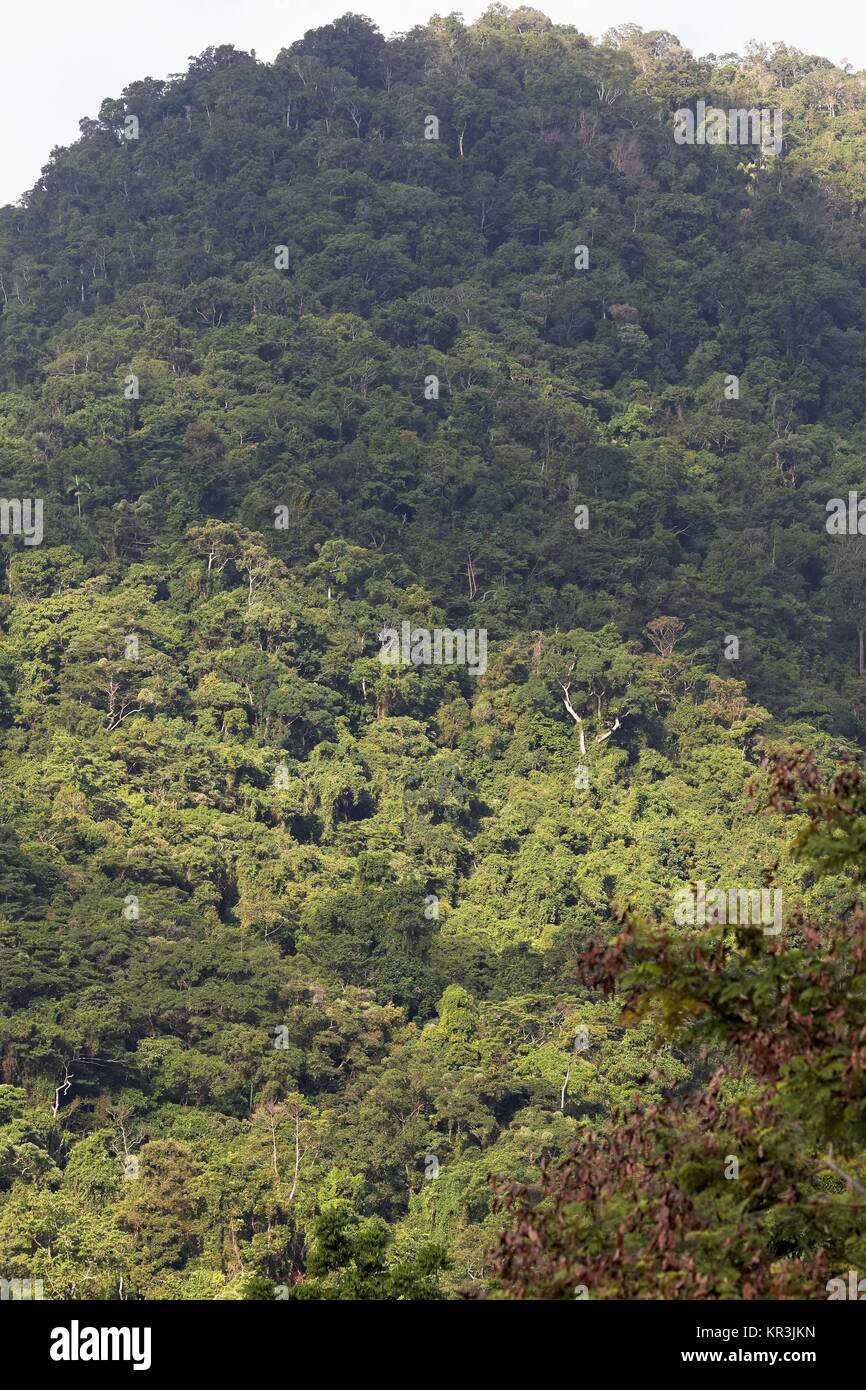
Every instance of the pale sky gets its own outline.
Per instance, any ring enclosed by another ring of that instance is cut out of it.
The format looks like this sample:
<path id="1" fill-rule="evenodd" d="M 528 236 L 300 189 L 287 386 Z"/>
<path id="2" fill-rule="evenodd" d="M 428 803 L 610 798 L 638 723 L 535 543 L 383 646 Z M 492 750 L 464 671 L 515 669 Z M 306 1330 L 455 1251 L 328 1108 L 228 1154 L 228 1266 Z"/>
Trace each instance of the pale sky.
<path id="1" fill-rule="evenodd" d="M 188 57 L 212 45 L 231 43 L 268 61 L 310 28 L 321 26 L 349 10 L 369 16 L 387 36 L 426 21 L 432 13 L 459 12 L 470 22 L 487 8 L 487 0 L 353 0 L 157 0 L 29 0 L 12 0 L 2 25 L 4 60 L 0 91 L 0 203 L 13 202 L 36 181 L 52 147 L 77 139 L 79 118 L 96 115 L 104 97 L 118 96 L 125 85 L 146 75 L 158 78 L 186 69 Z M 633 21 L 646 29 L 668 29 L 698 55 L 742 50 L 750 38 L 772 42 L 780 38 L 807 52 L 866 69 L 866 9 L 860 0 L 721 0 L 695 4 L 693 0 L 539 0 L 535 6 L 557 22 L 568 23 L 597 38 L 614 25 Z M 510 0 L 509 8 L 517 8 L 520 0 Z"/>

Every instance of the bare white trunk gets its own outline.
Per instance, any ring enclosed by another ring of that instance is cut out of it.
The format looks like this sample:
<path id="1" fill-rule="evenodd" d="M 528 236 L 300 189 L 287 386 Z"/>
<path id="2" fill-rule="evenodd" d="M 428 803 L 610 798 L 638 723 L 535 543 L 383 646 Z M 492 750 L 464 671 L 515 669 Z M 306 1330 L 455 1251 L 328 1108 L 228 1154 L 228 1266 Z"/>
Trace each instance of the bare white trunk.
<path id="1" fill-rule="evenodd" d="M 583 758 L 586 754 L 586 744 L 582 717 L 577 714 L 570 700 L 569 694 L 570 686 L 560 686 L 564 693 L 563 699 L 564 705 L 568 713 L 575 723 L 578 731 L 580 751 Z"/>
<path id="2" fill-rule="evenodd" d="M 299 1116 L 296 1115 L 295 1146 L 295 1159 L 294 1176 L 291 1190 L 289 1194 L 289 1201 L 293 1200 L 296 1190 L 299 1172 L 300 1161 L 299 1138 Z"/>

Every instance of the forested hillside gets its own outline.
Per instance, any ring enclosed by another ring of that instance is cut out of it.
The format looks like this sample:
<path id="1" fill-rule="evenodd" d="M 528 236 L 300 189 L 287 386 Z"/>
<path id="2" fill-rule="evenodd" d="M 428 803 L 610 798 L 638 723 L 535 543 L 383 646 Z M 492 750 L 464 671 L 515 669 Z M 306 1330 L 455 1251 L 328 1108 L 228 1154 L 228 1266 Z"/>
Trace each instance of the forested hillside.
<path id="1" fill-rule="evenodd" d="M 864 951 L 857 901 L 866 812 L 857 772 L 865 731 L 866 538 L 828 533 L 827 503 L 866 486 L 866 78 L 784 45 L 699 60 L 670 35 L 623 27 L 598 43 L 533 11 L 495 7 L 470 27 L 451 17 L 387 41 L 367 19 L 346 15 L 286 48 L 271 65 L 229 47 L 208 48 L 181 76 L 142 79 L 105 103 L 17 206 L 0 211 L 0 735 L 0 1277 L 41 1279 L 50 1299 L 574 1297 L 822 1295 L 827 1277 L 866 1263 L 856 1199 L 863 1187 Z M 677 144 L 673 113 L 696 104 L 782 110 L 783 149 Z M 675 918 L 676 895 L 699 884 L 780 893 L 786 927 L 701 931 Z M 380 660 L 383 632 L 485 632 L 485 661 Z"/>

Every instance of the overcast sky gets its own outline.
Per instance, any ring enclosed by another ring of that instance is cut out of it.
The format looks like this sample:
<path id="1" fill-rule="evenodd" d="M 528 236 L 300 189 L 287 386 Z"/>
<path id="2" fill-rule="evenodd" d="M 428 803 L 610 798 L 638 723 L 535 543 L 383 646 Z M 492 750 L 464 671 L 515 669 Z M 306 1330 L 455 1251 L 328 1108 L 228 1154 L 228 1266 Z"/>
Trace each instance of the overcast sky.
<path id="1" fill-rule="evenodd" d="M 0 203 L 14 201 L 35 182 L 53 146 L 67 144 L 77 137 L 79 118 L 96 115 L 104 97 L 117 96 L 128 83 L 145 76 L 160 77 L 185 69 L 187 58 L 213 44 L 232 43 L 267 60 L 306 31 L 350 10 L 368 15 L 387 34 L 403 31 L 437 13 L 457 11 L 470 21 L 487 9 L 487 0 L 465 4 L 421 0 L 207 0 L 144 0 L 134 4 L 113 0 L 11 0 L 2 25 L 4 60 L 0 91 Z M 771 42 L 781 38 L 806 51 L 866 69 L 866 8 L 861 0 L 719 0 L 690 0 L 572 0 L 538 0 L 536 7 L 556 21 L 571 24 L 595 38 L 615 24 L 634 21 L 646 29 L 669 29 L 698 55 L 741 50 L 751 37 Z"/>

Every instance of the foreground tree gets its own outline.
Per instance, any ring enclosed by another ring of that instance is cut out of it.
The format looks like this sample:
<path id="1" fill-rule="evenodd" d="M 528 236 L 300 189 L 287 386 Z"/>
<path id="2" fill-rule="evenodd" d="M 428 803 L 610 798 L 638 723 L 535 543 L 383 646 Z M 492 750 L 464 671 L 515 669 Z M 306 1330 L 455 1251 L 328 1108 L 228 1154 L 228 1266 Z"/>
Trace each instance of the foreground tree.
<path id="1" fill-rule="evenodd" d="M 866 1263 L 866 911 L 857 903 L 843 920 L 820 927 L 792 913 L 780 938 L 767 937 L 758 926 L 721 924 L 682 937 L 625 914 L 615 940 L 589 944 L 578 965 L 583 982 L 619 999 L 625 1025 L 653 1016 L 662 1035 L 717 1065 L 703 1090 L 647 1107 L 639 1099 L 627 1119 L 612 1119 L 599 1134 L 584 1130 L 564 1163 L 546 1163 L 538 1185 L 498 1184 L 500 1202 L 512 1221 L 501 1240 L 497 1273 L 500 1293 L 517 1298 L 816 1298 L 829 1296 L 830 1280 Z M 866 834 L 866 778 L 859 763 L 849 763 L 825 786 L 810 756 L 796 752 L 769 765 L 766 806 L 808 817 L 795 842 L 796 853 L 822 876 L 843 870 L 859 884 L 864 875 L 863 845 Z"/>

